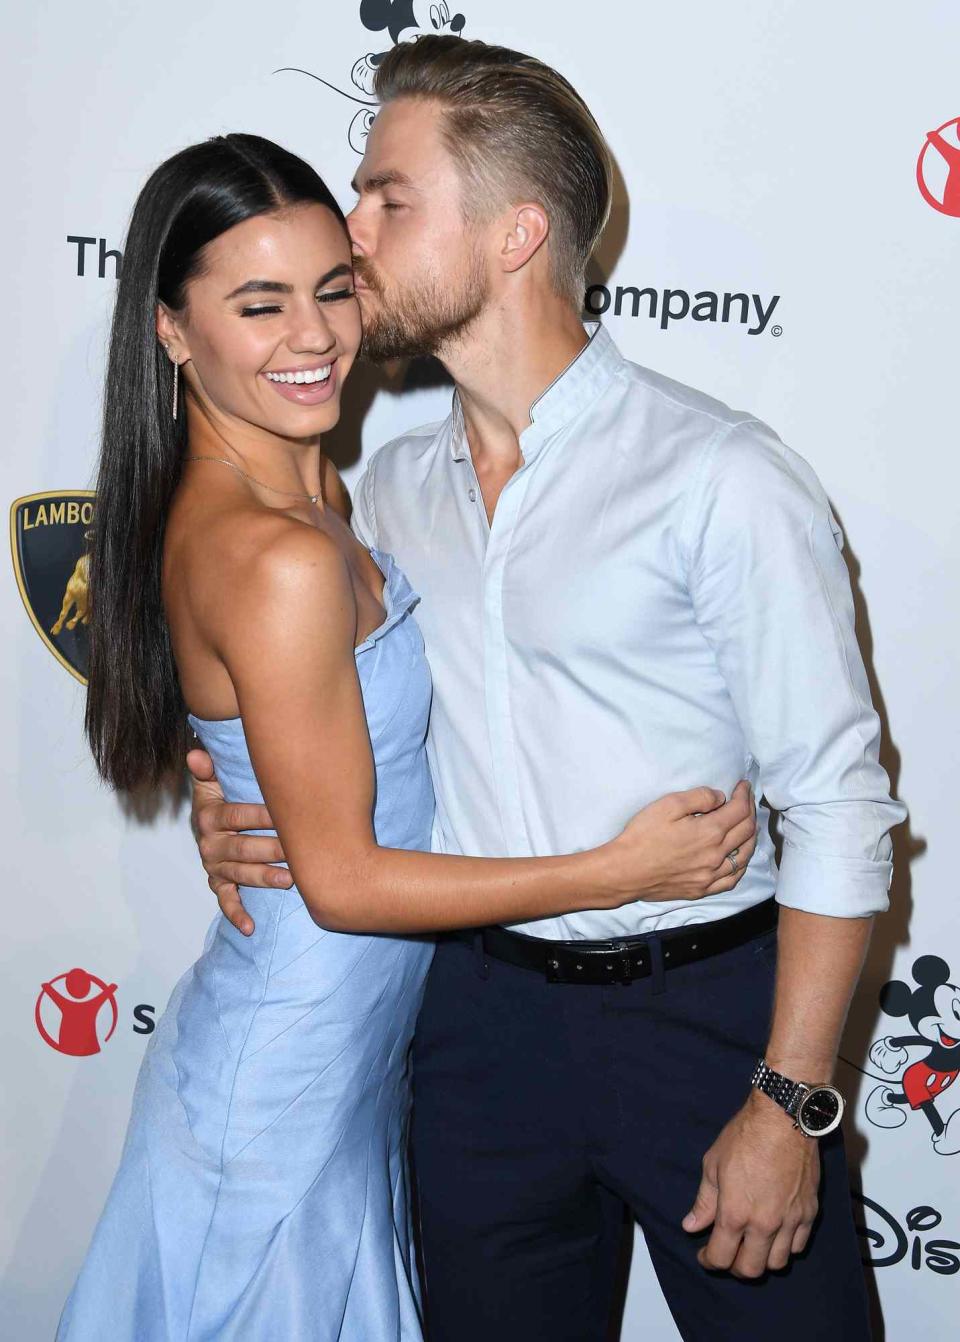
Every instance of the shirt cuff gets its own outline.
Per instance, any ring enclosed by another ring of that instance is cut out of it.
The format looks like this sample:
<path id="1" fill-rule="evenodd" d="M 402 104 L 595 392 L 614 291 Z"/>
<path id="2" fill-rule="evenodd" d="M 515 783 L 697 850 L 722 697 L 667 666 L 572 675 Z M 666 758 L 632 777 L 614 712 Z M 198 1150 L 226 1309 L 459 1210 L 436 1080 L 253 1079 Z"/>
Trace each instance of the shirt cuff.
<path id="1" fill-rule="evenodd" d="M 811 853 L 784 842 L 776 895 L 777 902 L 782 905 L 815 914 L 847 918 L 867 917 L 885 911 L 889 905 L 889 891 L 894 867 L 891 861 L 850 858 Z"/>

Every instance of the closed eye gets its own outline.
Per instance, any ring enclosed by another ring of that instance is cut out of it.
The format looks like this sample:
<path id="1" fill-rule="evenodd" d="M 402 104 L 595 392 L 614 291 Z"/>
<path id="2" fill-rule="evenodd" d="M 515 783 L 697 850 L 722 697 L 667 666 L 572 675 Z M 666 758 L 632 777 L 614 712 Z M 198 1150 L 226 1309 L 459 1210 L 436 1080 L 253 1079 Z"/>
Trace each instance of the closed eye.
<path id="1" fill-rule="evenodd" d="M 338 302 L 353 298 L 355 294 L 353 289 L 349 288 L 315 295 L 317 301 L 323 303 Z M 279 313 L 283 308 L 279 305 L 261 305 L 254 307 L 244 307 L 239 314 L 243 317 L 255 317 Z"/>

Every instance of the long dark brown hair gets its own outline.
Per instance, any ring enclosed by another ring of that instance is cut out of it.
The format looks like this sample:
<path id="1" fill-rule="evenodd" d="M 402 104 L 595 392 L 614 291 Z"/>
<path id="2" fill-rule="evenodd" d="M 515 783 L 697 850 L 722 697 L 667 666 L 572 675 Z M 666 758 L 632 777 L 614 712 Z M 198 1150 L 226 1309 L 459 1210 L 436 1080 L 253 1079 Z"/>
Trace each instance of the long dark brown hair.
<path id="1" fill-rule="evenodd" d="M 229 134 L 189 147 L 167 160 L 152 174 L 138 197 L 128 230 L 114 313 L 105 385 L 104 412 L 90 568 L 90 656 L 85 728 L 101 776 L 116 788 L 130 790 L 158 784 L 181 766 L 191 738 L 161 595 L 163 540 L 169 508 L 180 477 L 186 440 L 185 414 L 172 418 L 173 368 L 156 335 L 156 309 L 160 300 L 175 313 L 185 309 L 189 279 L 202 272 L 204 247 L 229 229 L 250 218 L 293 204 L 312 202 L 328 207 L 342 223 L 344 214 L 320 177 L 306 162 L 266 139 L 246 134 Z"/>

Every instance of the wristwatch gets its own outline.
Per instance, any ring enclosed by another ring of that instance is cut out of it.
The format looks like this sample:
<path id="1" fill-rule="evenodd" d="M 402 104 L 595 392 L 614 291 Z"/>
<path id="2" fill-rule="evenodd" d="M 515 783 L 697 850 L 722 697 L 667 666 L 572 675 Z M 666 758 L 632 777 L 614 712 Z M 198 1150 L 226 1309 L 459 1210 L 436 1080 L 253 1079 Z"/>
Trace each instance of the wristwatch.
<path id="1" fill-rule="evenodd" d="M 794 1125 L 806 1136 L 816 1138 L 824 1136 L 838 1127 L 843 1116 L 845 1101 L 840 1091 L 831 1084 L 796 1082 L 775 1071 L 761 1058 L 758 1062 L 752 1078 L 752 1085 L 777 1103 L 794 1121 Z"/>

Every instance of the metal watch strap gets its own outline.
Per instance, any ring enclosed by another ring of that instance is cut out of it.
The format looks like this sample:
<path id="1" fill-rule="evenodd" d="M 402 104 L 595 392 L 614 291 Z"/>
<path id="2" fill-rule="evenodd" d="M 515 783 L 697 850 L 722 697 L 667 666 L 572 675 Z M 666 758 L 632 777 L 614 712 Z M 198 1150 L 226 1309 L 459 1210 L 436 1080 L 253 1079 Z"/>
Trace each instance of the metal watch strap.
<path id="1" fill-rule="evenodd" d="M 777 1103 L 791 1118 L 796 1119 L 801 1101 L 810 1088 L 806 1083 L 794 1081 L 775 1071 L 761 1058 L 758 1062 L 752 1078 L 751 1084 Z"/>

